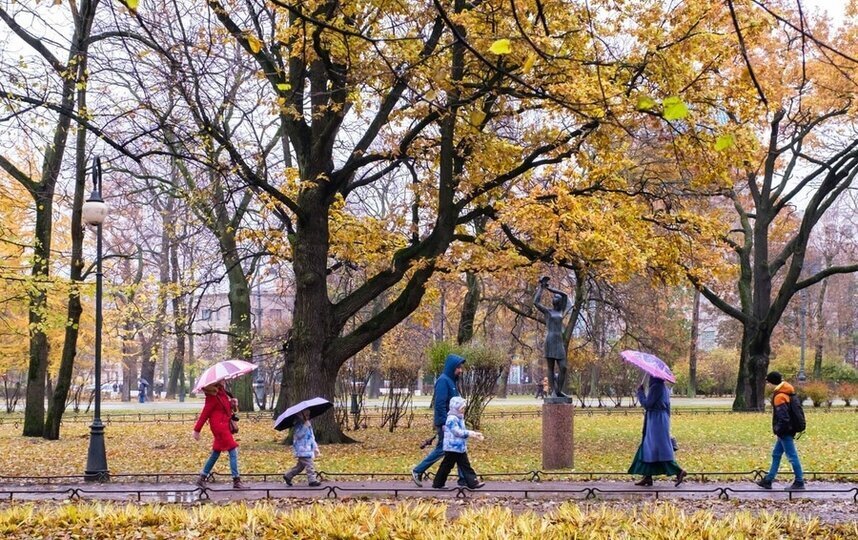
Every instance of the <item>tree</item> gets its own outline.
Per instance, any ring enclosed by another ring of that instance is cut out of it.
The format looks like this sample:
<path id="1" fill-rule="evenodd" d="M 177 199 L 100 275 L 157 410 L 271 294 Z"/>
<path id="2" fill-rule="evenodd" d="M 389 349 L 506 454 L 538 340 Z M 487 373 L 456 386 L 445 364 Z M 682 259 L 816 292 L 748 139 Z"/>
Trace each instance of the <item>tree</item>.
<path id="1" fill-rule="evenodd" d="M 80 4 L 71 6 L 72 35 L 68 39 L 66 62 L 56 56 L 43 40 L 33 34 L 16 20 L 17 16 L 31 17 L 38 21 L 37 28 L 47 29 L 52 27 L 37 11 L 37 7 L 17 6 L 18 12 L 10 12 L 0 6 L 0 18 L 9 30 L 28 46 L 46 67 L 47 77 L 59 87 L 60 99 L 59 110 L 53 120 L 52 138 L 44 144 L 42 165 L 38 173 L 29 172 L 16 166 L 13 159 L 0 155 L 0 167 L 27 189 L 32 198 L 36 216 L 33 245 L 32 282 L 29 292 L 29 321 L 30 335 L 27 395 L 23 432 L 24 436 L 43 436 L 45 424 L 45 385 L 48 367 L 48 340 L 45 331 L 47 288 L 51 255 L 54 193 L 66 149 L 77 85 L 86 84 L 86 56 L 89 38 L 99 0 L 81 0 Z M 29 111 L 32 104 L 40 105 L 48 101 L 47 96 L 31 95 L 33 87 L 27 86 L 26 79 L 16 75 L 8 79 L 12 83 L 5 93 L 6 103 L 14 113 L 12 117 L 27 122 L 19 117 Z"/>
<path id="2" fill-rule="evenodd" d="M 743 8 L 728 1 L 733 43 L 723 43 L 743 69 L 724 71 L 714 112 L 721 116 L 721 124 L 712 130 L 720 135 L 713 148 L 732 156 L 735 185 L 727 194 L 736 214 L 737 227 L 723 239 L 733 252 L 739 269 L 736 284 L 738 302 L 733 302 L 692 274 L 691 281 L 714 306 L 743 324 L 742 353 L 733 409 L 763 409 L 765 404 L 764 388 L 771 350 L 771 337 L 791 299 L 798 293 L 831 275 L 858 271 L 858 264 L 831 265 L 811 274 L 804 271 L 807 248 L 818 223 L 843 193 L 850 188 L 858 171 L 858 138 L 854 138 L 855 120 L 854 96 L 858 87 L 839 65 L 840 61 L 854 64 L 848 32 L 828 39 L 818 21 L 785 5 L 777 11 L 761 3 Z M 785 219 L 802 205 L 795 229 L 784 226 Z"/>
<path id="3" fill-rule="evenodd" d="M 529 55 L 507 62 L 503 40 L 497 47 L 491 5 L 469 6 L 458 0 L 451 6 L 408 5 L 390 12 L 372 5 L 334 2 L 296 5 L 278 1 L 265 7 L 252 3 L 240 6 L 213 1 L 207 2 L 220 24 L 254 62 L 265 86 L 249 80 L 254 92 L 267 92 L 278 127 L 289 140 L 279 161 L 298 165 L 286 170 L 285 183 L 270 170 L 256 168 L 260 146 L 254 143 L 246 152 L 239 132 L 205 110 L 191 110 L 207 137 L 225 148 L 235 171 L 252 189 L 264 193 L 284 223 L 296 285 L 291 343 L 284 367 L 283 394 L 290 402 L 315 395 L 333 396 L 336 373 L 346 360 L 399 323 L 417 307 L 438 261 L 455 238 L 457 226 L 478 217 L 481 198 L 545 165 L 562 162 L 576 151 L 578 142 L 599 124 L 593 118 L 600 106 L 587 110 L 599 92 L 595 74 L 581 62 L 568 61 L 569 72 L 530 73 L 531 82 L 523 83 L 517 73 Z M 359 197 L 362 188 L 411 167 L 416 173 L 422 229 L 415 239 L 406 225 L 396 241 L 386 246 L 387 265 L 335 304 L 328 297 L 329 276 L 336 272 L 337 261 L 332 261 L 332 224 L 350 212 L 349 201 Z M 345 323 L 357 316 L 383 292 L 395 289 L 386 307 L 347 333 Z M 557 100 L 571 104 L 562 122 L 546 123 L 526 118 L 532 112 L 555 105 Z M 586 96 L 560 87 L 553 101 L 538 86 L 575 79 L 588 82 Z M 332 418 L 323 418 L 317 425 L 317 438 L 327 442 L 343 439 Z M 579 35 L 558 33 L 558 46 L 571 49 Z M 563 25 L 573 21 L 559 6 L 554 12 Z M 522 141 L 508 142 L 522 128 L 530 133 Z M 514 31 L 514 19 L 503 19 L 503 32 Z M 155 24 L 142 13 L 137 16 L 147 27 Z M 155 48 L 169 60 L 170 50 Z M 353 133 L 363 121 L 364 130 Z"/>

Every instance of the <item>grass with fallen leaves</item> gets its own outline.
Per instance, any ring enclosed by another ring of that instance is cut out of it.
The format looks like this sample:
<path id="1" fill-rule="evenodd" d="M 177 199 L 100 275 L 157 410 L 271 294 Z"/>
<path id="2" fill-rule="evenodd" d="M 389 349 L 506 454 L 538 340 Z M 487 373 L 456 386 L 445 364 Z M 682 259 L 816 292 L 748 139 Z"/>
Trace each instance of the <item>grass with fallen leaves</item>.
<path id="1" fill-rule="evenodd" d="M 672 430 L 681 447 L 676 459 L 689 471 L 729 471 L 738 473 L 768 466 L 773 440 L 769 414 L 751 414 L 673 415 Z M 210 452 L 211 434 L 205 427 L 200 443 L 191 438 L 192 421 L 174 423 L 112 423 L 106 427 L 106 445 L 111 473 L 168 472 L 198 472 Z M 411 428 L 390 432 L 376 428 L 349 432 L 360 444 L 324 446 L 316 468 L 328 472 L 396 472 L 406 475 L 428 450 L 419 450 L 419 444 L 432 432 L 427 420 L 420 420 Z M 89 426 L 81 423 L 65 423 L 59 441 L 22 437 L 20 427 L 5 423 L 0 426 L 0 463 L 3 475 L 52 475 L 81 474 L 86 460 Z M 577 414 L 574 425 L 575 470 L 625 472 L 636 450 L 641 434 L 642 414 L 616 415 L 595 415 Z M 469 443 L 471 461 L 479 473 L 522 472 L 541 469 L 541 418 L 509 418 L 485 420 L 482 430 L 486 436 L 486 441 Z M 797 443 L 804 468 L 810 471 L 858 471 L 858 414 L 849 411 L 829 412 L 807 411 L 808 431 Z M 256 421 L 245 418 L 241 422 L 239 461 L 242 473 L 272 473 L 284 471 L 294 463 L 291 448 L 281 445 L 284 434 L 273 430 L 269 420 Z M 228 473 L 227 459 L 224 455 L 214 471 Z M 785 459 L 781 470 L 789 470 Z"/>

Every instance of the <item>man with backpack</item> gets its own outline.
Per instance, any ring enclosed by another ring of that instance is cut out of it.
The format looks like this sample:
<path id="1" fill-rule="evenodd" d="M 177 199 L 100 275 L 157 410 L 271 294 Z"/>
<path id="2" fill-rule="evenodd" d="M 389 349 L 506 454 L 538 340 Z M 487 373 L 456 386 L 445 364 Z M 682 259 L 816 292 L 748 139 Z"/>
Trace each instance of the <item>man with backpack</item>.
<path id="1" fill-rule="evenodd" d="M 804 431 L 806 427 L 804 415 L 800 400 L 796 395 L 794 387 L 783 380 L 782 376 L 779 372 L 773 371 L 766 375 L 766 382 L 774 386 L 774 391 L 772 399 L 773 411 L 773 431 L 777 438 L 772 453 L 772 462 L 768 474 L 756 484 L 765 489 L 771 489 L 779 468 L 781 457 L 786 454 L 795 475 L 795 481 L 785 490 L 805 490 L 805 485 L 802 469 L 794 442 L 795 435 Z"/>

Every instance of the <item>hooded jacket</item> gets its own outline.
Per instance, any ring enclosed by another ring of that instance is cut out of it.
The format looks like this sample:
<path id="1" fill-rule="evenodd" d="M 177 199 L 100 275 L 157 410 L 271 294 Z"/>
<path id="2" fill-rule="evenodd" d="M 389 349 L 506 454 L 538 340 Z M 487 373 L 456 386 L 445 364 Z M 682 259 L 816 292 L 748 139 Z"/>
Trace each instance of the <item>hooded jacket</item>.
<path id="1" fill-rule="evenodd" d="M 456 386 L 456 380 L 455 369 L 465 362 L 463 357 L 453 354 L 449 354 L 446 359 L 443 373 L 438 378 L 434 387 L 434 426 L 439 427 L 445 425 L 449 409 L 449 405 L 451 398 L 459 396 Z"/>
<path id="2" fill-rule="evenodd" d="M 474 433 L 466 428 L 465 423 L 463 418 L 464 414 L 465 400 L 460 397 L 453 397 L 450 401 L 450 409 L 444 427 L 443 450 L 446 452 L 467 453 L 467 439 Z"/>
<path id="3" fill-rule="evenodd" d="M 308 421 L 304 421 L 294 427 L 293 436 L 293 451 L 295 456 L 301 458 L 313 458 L 315 453 L 318 449 L 311 423 Z"/>
<path id="4" fill-rule="evenodd" d="M 773 433 L 779 437 L 792 436 L 796 434 L 790 418 L 789 410 L 791 397 L 795 392 L 795 387 L 784 381 L 779 384 L 775 387 L 772 399 L 773 413 L 772 423 Z"/>

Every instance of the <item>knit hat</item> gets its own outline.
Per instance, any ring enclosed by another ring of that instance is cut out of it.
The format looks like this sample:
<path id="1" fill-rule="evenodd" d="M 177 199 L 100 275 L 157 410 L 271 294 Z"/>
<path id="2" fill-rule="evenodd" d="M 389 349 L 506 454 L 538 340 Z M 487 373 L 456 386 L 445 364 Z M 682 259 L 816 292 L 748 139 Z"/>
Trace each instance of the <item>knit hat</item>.
<path id="1" fill-rule="evenodd" d="M 766 377 L 766 381 L 771 384 L 776 385 L 780 384 L 783 380 L 782 374 L 776 371 L 771 371 L 773 372 L 768 373 Z"/>

